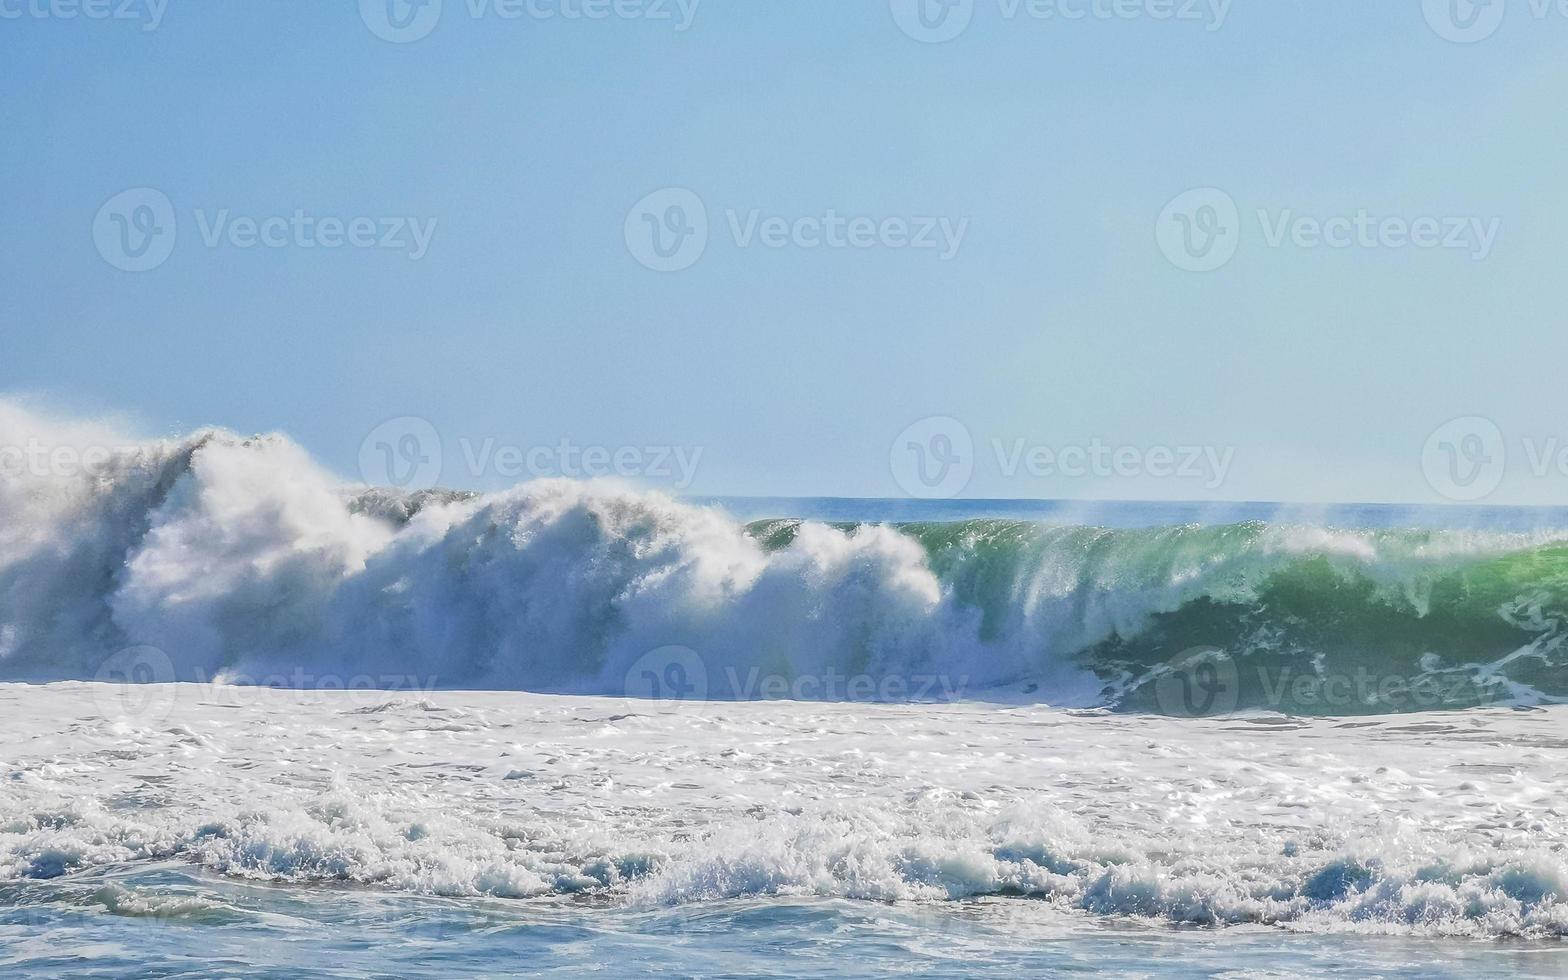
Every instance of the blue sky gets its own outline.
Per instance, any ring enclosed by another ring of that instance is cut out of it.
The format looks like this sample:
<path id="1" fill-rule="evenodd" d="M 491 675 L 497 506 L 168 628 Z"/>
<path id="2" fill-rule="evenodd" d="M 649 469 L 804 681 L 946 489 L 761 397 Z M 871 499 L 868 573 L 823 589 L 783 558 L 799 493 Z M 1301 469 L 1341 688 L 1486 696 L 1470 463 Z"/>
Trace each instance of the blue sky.
<path id="1" fill-rule="evenodd" d="M 426 37 L 386 39 L 385 3 L 113 1 L 114 17 L 69 16 L 49 0 L 0 0 L 6 96 L 0 102 L 0 176 L 8 189 L 0 247 L 0 387 L 75 414 L 122 413 L 159 435 L 206 425 L 287 432 L 333 470 L 356 475 L 367 436 L 388 418 L 426 419 L 441 441 L 443 483 L 490 487 L 512 481 L 492 464 L 471 465 L 483 446 L 701 449 L 686 490 L 702 494 L 897 495 L 899 433 L 929 416 L 956 419 L 973 443 L 963 496 L 1429 501 L 1446 499 L 1422 468 L 1439 425 L 1478 416 L 1507 454 L 1491 503 L 1562 500 L 1568 477 L 1542 463 L 1568 436 L 1560 366 L 1568 360 L 1565 284 L 1568 15 L 1510 0 L 1488 36 L 1465 44 L 1441 36 L 1443 4 L 1350 2 L 959 2 L 964 29 L 942 44 L 910 36 L 906 0 L 739 2 L 533 0 L 506 18 L 492 0 L 445 0 Z M 1018 450 L 1098 446 L 1231 451 L 1223 480 L 1150 475 L 1147 458 L 1109 475 L 1003 465 Z M 1199 187 L 1235 204 L 1233 254 L 1212 271 L 1190 271 L 1160 245 L 1167 204 Z M 170 203 L 173 251 L 145 272 L 116 267 L 107 201 L 149 187 Z M 672 187 L 696 198 L 708 218 L 700 254 L 666 272 L 639 262 L 640 200 L 663 221 Z M 1427 219 L 1445 243 L 1420 248 L 1405 240 Z M 1344 247 L 1322 245 L 1312 226 L 1338 219 Z M 242 246 L 269 218 L 273 245 Z M 1371 239 L 1346 231 L 1360 214 Z"/>

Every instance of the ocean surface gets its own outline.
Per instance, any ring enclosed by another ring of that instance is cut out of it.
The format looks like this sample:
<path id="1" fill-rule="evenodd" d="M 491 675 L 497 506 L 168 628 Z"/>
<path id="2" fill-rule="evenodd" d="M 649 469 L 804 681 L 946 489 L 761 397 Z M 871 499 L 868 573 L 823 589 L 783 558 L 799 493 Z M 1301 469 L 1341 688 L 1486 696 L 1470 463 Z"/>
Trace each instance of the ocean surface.
<path id="1" fill-rule="evenodd" d="M 206 432 L 120 449 L 92 472 L 7 474 L 0 484 L 0 975 L 385 975 L 960 976 L 1098 972 L 1158 976 L 1554 976 L 1568 974 L 1568 651 L 1568 510 L 996 501 L 682 500 L 617 484 L 543 480 L 494 494 L 359 488 L 329 475 L 286 439 Z"/>

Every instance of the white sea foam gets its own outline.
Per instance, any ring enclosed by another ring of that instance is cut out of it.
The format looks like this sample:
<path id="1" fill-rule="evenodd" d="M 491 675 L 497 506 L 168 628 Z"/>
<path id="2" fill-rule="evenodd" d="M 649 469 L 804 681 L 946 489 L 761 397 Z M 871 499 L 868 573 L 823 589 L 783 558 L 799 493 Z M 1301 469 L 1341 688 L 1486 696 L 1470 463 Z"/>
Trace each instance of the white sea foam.
<path id="1" fill-rule="evenodd" d="M 979 705 L 711 704 L 687 711 L 594 697 L 442 692 L 411 700 L 367 694 L 175 686 L 168 718 L 105 710 L 98 684 L 0 685 L 7 722 L 0 745 L 0 882 L 68 878 L 98 868 L 181 860 L 233 877 L 296 884 L 347 882 L 399 892 L 528 900 L 575 893 L 630 907 L 803 896 L 920 903 L 993 895 L 1030 896 L 1076 914 L 1220 926 L 1250 922 L 1296 930 L 1554 938 L 1568 933 L 1568 816 L 1559 805 L 1564 708 L 1393 716 L 1366 722 L 1257 718 L 1199 722 Z M 133 898 L 106 893 L 100 903 L 126 914 L 201 915 L 201 909 L 138 909 Z"/>

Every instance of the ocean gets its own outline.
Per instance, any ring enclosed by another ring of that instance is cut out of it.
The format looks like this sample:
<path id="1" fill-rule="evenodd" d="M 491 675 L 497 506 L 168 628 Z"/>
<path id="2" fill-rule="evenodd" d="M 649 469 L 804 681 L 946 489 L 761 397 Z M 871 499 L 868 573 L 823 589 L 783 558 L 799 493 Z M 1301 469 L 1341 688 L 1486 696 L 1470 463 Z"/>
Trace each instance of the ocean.
<path id="1" fill-rule="evenodd" d="M 372 490 L 338 481 L 287 440 L 208 431 L 118 453 L 98 472 L 0 481 L 0 971 L 8 975 L 366 975 L 973 976 L 1104 972 L 1152 976 L 1555 976 L 1568 974 L 1568 816 L 1560 799 L 1568 762 L 1568 511 L 1333 505 L 682 499 L 617 484 L 544 479 L 501 493 Z"/>

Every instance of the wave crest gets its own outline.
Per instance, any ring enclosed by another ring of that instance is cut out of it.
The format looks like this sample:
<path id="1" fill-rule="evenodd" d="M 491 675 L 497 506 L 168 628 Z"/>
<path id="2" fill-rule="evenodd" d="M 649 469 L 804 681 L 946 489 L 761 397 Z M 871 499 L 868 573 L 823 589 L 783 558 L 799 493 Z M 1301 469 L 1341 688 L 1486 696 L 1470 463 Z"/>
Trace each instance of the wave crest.
<path id="1" fill-rule="evenodd" d="M 1568 603 L 1568 547 L 1557 535 L 1345 529 L 1259 523 L 1124 530 L 993 520 L 897 525 L 832 525 L 788 518 L 742 525 L 720 511 L 609 483 L 541 480 L 496 495 L 441 491 L 410 494 L 341 484 L 286 438 L 205 430 L 183 439 L 124 445 L 91 475 L 7 474 L 0 482 L 0 679 L 91 678 L 117 649 L 143 643 L 165 651 L 176 679 L 404 675 L 435 685 L 621 694 L 642 656 L 676 645 L 695 651 L 712 696 L 746 696 L 736 677 L 942 677 L 945 692 L 1159 709 L 1156 686 L 1170 658 L 1193 646 L 1220 647 L 1240 669 L 1238 705 L 1341 712 L 1402 710 L 1379 681 L 1462 680 L 1423 708 L 1568 697 L 1561 647 Z M 1332 707 L 1299 696 L 1299 681 L 1360 674 L 1375 682 Z M 0 434 L 13 441 L 55 431 L 35 416 L 0 406 Z M 795 696 L 836 696 L 821 684 L 790 689 Z M 52 439 L 89 438 L 67 427 Z"/>

